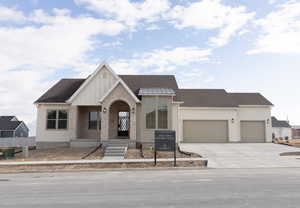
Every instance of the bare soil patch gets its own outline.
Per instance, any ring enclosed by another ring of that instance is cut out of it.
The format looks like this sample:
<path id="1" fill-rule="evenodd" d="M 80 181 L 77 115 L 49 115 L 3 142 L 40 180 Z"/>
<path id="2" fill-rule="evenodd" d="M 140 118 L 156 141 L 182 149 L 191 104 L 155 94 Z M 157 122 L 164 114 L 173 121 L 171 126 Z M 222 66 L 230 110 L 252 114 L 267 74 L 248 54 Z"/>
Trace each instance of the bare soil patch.
<path id="1" fill-rule="evenodd" d="M 28 158 L 24 158 L 21 152 L 15 155 L 15 158 L 7 160 L 5 161 L 43 161 L 64 160 L 80 160 L 86 155 L 95 149 L 95 147 L 89 148 L 71 148 L 65 147 L 67 148 L 58 148 L 40 149 L 30 150 L 29 152 L 29 156 Z M 89 160 L 102 159 L 104 154 L 104 150 L 101 148 L 95 152 L 91 155 L 84 159 Z"/>
<path id="2" fill-rule="evenodd" d="M 154 166 L 154 163 L 150 162 L 144 162 L 122 163 L 122 161 L 118 162 L 120 163 L 106 164 L 101 163 L 83 164 L 76 164 L 58 165 L 59 164 L 52 165 L 29 165 L 7 166 L 0 166 L 0 173 L 7 173 L 30 172 L 48 172 L 71 171 L 93 171 L 102 169 L 125 168 L 123 169 L 130 168 L 143 168 L 166 167 L 173 167 L 173 161 L 162 162 L 158 162 L 156 166 Z M 205 162 L 203 161 L 177 161 L 177 166 L 175 167 L 194 167 L 201 168 L 205 167 Z"/>
<path id="3" fill-rule="evenodd" d="M 300 152 L 283 152 L 285 153 L 280 153 L 280 156 L 300 156 Z"/>

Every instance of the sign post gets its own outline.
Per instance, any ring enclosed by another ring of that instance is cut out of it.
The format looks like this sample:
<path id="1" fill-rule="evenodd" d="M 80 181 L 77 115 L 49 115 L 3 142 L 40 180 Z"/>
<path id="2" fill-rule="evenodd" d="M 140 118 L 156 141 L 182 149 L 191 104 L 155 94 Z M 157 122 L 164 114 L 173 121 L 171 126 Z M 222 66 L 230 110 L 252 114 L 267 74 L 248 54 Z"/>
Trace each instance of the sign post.
<path id="1" fill-rule="evenodd" d="M 171 130 L 155 130 L 155 142 L 154 159 L 154 163 L 156 166 L 157 160 L 157 151 L 170 152 L 174 152 L 174 168 L 176 165 L 176 132 Z"/>

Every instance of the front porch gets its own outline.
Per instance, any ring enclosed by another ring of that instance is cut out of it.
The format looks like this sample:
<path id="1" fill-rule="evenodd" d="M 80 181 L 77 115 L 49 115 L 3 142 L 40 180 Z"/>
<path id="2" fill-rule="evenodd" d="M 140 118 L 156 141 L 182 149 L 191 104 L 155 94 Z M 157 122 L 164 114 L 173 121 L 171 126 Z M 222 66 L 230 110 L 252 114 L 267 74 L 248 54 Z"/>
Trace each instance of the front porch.
<path id="1" fill-rule="evenodd" d="M 100 106 L 76 106 L 75 114 L 76 114 L 75 118 L 76 125 L 75 123 L 74 136 L 70 142 L 70 147 L 88 147 L 100 145 L 101 142 L 104 145 L 115 143 L 125 142 L 131 145 L 129 146 L 135 145 L 135 128 L 135 124 L 132 123 L 136 121 L 135 120 L 134 108 L 130 108 L 129 104 L 122 100 L 117 100 L 104 107 Z"/>

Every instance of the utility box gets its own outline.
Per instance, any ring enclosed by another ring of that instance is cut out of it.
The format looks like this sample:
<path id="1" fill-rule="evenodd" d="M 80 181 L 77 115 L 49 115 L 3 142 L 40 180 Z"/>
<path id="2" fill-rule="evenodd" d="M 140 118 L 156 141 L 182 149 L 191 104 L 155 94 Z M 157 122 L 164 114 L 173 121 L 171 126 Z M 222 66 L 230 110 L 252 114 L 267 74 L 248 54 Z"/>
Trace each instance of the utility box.
<path id="1" fill-rule="evenodd" d="M 2 158 L 7 159 L 14 158 L 15 154 L 15 149 L 13 148 L 7 148 L 3 149 L 0 149 L 0 151 L 2 154 Z"/>

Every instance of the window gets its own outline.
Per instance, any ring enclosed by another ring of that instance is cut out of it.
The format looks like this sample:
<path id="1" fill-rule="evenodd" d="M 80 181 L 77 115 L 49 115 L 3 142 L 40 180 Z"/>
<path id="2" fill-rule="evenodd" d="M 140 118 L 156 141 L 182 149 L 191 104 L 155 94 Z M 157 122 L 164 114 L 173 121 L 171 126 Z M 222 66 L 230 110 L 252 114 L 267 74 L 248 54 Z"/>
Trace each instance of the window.
<path id="1" fill-rule="evenodd" d="M 67 129 L 68 123 L 68 114 L 67 110 L 49 110 L 47 113 L 47 129 Z"/>
<path id="2" fill-rule="evenodd" d="M 167 102 L 166 98 L 160 98 L 162 99 L 158 99 L 158 106 L 157 110 L 158 114 L 158 129 L 167 129 L 168 127 L 168 100 Z"/>
<path id="3" fill-rule="evenodd" d="M 146 128 L 149 129 L 167 129 L 168 127 L 168 106 L 169 98 L 161 97 L 145 97 L 144 100 L 145 109 L 146 117 Z"/>
<path id="4" fill-rule="evenodd" d="M 97 129 L 98 113 L 99 112 L 89 112 L 89 116 L 88 127 L 90 129 Z"/>
<path id="5" fill-rule="evenodd" d="M 146 128 L 149 129 L 155 129 L 156 123 L 156 105 L 155 98 L 148 98 L 144 100 L 146 101 L 145 104 L 146 122 Z"/>
<path id="6" fill-rule="evenodd" d="M 50 110 L 49 112 L 48 110 L 47 117 L 47 129 L 56 129 L 56 125 L 57 111 L 55 110 Z"/>
<path id="7" fill-rule="evenodd" d="M 13 131 L 0 131 L 0 137 L 4 137 L 2 138 L 7 137 L 13 137 Z"/>
<path id="8" fill-rule="evenodd" d="M 92 111 L 94 112 L 89 112 L 88 128 L 89 129 L 97 129 L 97 125 L 100 130 L 101 128 L 101 113 L 96 111 Z"/>

